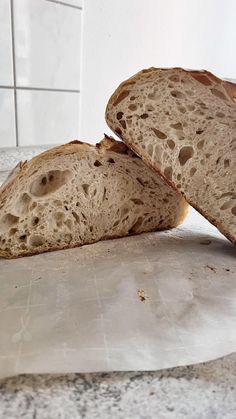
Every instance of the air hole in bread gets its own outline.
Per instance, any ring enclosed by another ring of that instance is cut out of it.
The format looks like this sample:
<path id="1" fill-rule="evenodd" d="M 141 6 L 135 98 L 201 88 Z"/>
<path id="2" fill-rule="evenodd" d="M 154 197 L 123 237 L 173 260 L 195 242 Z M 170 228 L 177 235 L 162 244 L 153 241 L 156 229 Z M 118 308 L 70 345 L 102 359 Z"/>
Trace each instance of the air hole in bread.
<path id="1" fill-rule="evenodd" d="M 94 163 L 94 166 L 97 167 L 102 166 L 102 163 L 98 160 L 97 159 Z"/>
<path id="2" fill-rule="evenodd" d="M 196 129 L 196 134 L 199 135 L 203 133 L 205 131 L 203 130 L 199 130 L 201 129 L 197 130 Z"/>
<path id="3" fill-rule="evenodd" d="M 130 104 L 128 107 L 129 110 L 133 111 L 137 110 L 137 105 L 134 104 Z"/>
<path id="4" fill-rule="evenodd" d="M 171 140 L 167 140 L 167 145 L 168 143 L 169 148 L 173 150 L 175 147 L 175 142 L 174 141 L 170 139 Z"/>
<path id="5" fill-rule="evenodd" d="M 149 112 L 151 112 L 155 110 L 155 108 L 150 104 L 146 106 L 146 110 Z"/>
<path id="6" fill-rule="evenodd" d="M 181 178 L 181 176 L 180 172 L 177 176 L 177 177 L 178 182 Z"/>
<path id="7" fill-rule="evenodd" d="M 147 119 L 149 117 L 148 113 L 144 113 L 140 115 L 140 118 L 143 119 Z"/>
<path id="8" fill-rule="evenodd" d="M 189 96 L 193 96 L 194 94 L 195 93 L 191 90 L 186 90 L 186 94 Z"/>
<path id="9" fill-rule="evenodd" d="M 179 106 L 178 109 L 182 114 L 185 114 L 186 112 L 186 108 L 182 106 Z"/>
<path id="10" fill-rule="evenodd" d="M 16 228 L 11 228 L 9 232 L 9 236 L 12 236 L 18 232 L 18 229 Z"/>
<path id="11" fill-rule="evenodd" d="M 172 178 L 172 168 L 173 167 L 169 166 L 165 168 L 164 171 L 164 175 L 167 179 L 171 180 Z"/>
<path id="12" fill-rule="evenodd" d="M 203 149 L 204 144 L 204 140 L 202 140 L 197 143 L 197 148 L 199 149 Z"/>
<path id="13" fill-rule="evenodd" d="M 230 165 L 230 160 L 229 159 L 225 159 L 224 162 L 224 168 L 228 168 Z"/>
<path id="14" fill-rule="evenodd" d="M 144 188 L 145 184 L 141 178 L 139 177 L 136 178 L 136 179 Z"/>
<path id="15" fill-rule="evenodd" d="M 197 170 L 195 167 L 192 167 L 190 170 L 190 177 L 193 177 Z"/>
<path id="16" fill-rule="evenodd" d="M 111 164 L 115 163 L 114 159 L 113 158 L 109 158 L 107 161 L 109 163 L 113 163 Z"/>
<path id="17" fill-rule="evenodd" d="M 161 131 L 153 127 L 152 129 L 151 127 L 152 130 L 159 139 L 166 139 L 167 137 L 167 135 Z"/>
<path id="18" fill-rule="evenodd" d="M 120 222 L 119 218 L 118 220 L 117 220 L 113 223 L 113 227 L 116 227 Z"/>
<path id="19" fill-rule="evenodd" d="M 187 104 L 187 109 L 190 111 L 194 111 L 195 110 L 195 106 L 191 104 L 189 104 L 188 106 Z"/>
<path id="20" fill-rule="evenodd" d="M 225 210 L 231 207 L 234 201 L 232 200 L 230 200 L 226 202 L 220 207 L 221 210 Z"/>
<path id="21" fill-rule="evenodd" d="M 39 222 L 39 218 L 36 216 L 35 216 L 31 218 L 31 224 L 32 226 L 36 226 Z"/>
<path id="22" fill-rule="evenodd" d="M 72 230 L 73 224 L 71 219 L 66 219 L 68 220 L 64 221 L 64 224 L 69 228 L 67 229 Z"/>
<path id="23" fill-rule="evenodd" d="M 32 235 L 31 237 L 30 235 L 29 241 L 29 245 L 34 248 L 35 247 L 39 247 L 43 245 L 44 243 L 44 237 L 39 235 Z"/>
<path id="24" fill-rule="evenodd" d="M 220 118 L 226 117 L 225 116 L 225 114 L 221 112 L 216 112 L 216 116 Z"/>
<path id="25" fill-rule="evenodd" d="M 106 198 L 106 194 L 107 190 L 105 186 L 104 188 L 102 200 L 102 202 L 104 202 Z"/>
<path id="26" fill-rule="evenodd" d="M 193 147 L 191 146 L 185 146 L 180 150 L 178 158 L 181 166 L 185 165 L 188 160 L 193 156 L 194 152 Z"/>
<path id="27" fill-rule="evenodd" d="M 126 124 L 125 120 L 120 120 L 119 122 L 123 128 L 124 129 L 126 129 Z"/>
<path id="28" fill-rule="evenodd" d="M 0 226 L 3 231 L 7 230 L 14 225 L 18 223 L 19 219 L 20 218 L 16 216 L 11 214 L 12 213 L 9 213 L 2 217 L 0 224 Z"/>
<path id="29" fill-rule="evenodd" d="M 21 214 L 28 212 L 30 201 L 31 203 L 31 199 L 30 197 L 27 193 L 23 193 L 19 198 L 16 205 L 17 211 L 18 212 Z"/>
<path id="30" fill-rule="evenodd" d="M 84 220 L 87 220 L 87 217 L 86 216 L 82 211 L 81 214 Z"/>
<path id="31" fill-rule="evenodd" d="M 173 90 L 169 93 L 174 97 L 179 99 L 183 99 L 185 96 L 183 93 L 177 90 Z"/>
<path id="32" fill-rule="evenodd" d="M 132 198 L 131 201 L 136 205 L 144 205 L 144 202 L 141 200 L 136 198 Z"/>
<path id="33" fill-rule="evenodd" d="M 203 116 L 204 114 L 204 112 L 200 109 L 196 109 L 194 112 L 195 115 L 198 115 Z"/>
<path id="34" fill-rule="evenodd" d="M 64 221 L 65 217 L 65 214 L 62 212 L 56 212 L 54 215 L 55 220 L 58 221 Z"/>
<path id="35" fill-rule="evenodd" d="M 113 106 L 116 106 L 121 102 L 129 95 L 130 91 L 129 90 L 125 90 L 121 92 L 113 103 Z"/>
<path id="36" fill-rule="evenodd" d="M 149 99 L 154 100 L 156 97 L 156 93 L 154 92 L 150 93 L 149 92 L 148 97 Z"/>
<path id="37" fill-rule="evenodd" d="M 122 217 L 128 213 L 129 213 L 129 208 L 127 207 L 123 207 L 121 210 L 120 215 L 120 219 Z"/>
<path id="38" fill-rule="evenodd" d="M 66 184 L 71 176 L 71 172 L 68 170 L 63 171 L 59 170 L 54 170 L 42 175 L 41 175 L 36 179 L 33 181 L 30 187 L 30 192 L 33 196 L 40 197 L 50 194 L 54 192 Z"/>
<path id="39" fill-rule="evenodd" d="M 219 89 L 212 88 L 211 91 L 213 95 L 221 99 L 226 100 L 227 100 L 227 98 L 222 91 L 218 90 Z"/>
<path id="40" fill-rule="evenodd" d="M 182 123 L 178 122 L 179 123 L 171 124 L 170 123 L 170 127 L 175 129 L 176 130 L 183 130 L 183 128 Z"/>
<path id="41" fill-rule="evenodd" d="M 135 96 L 131 96 L 130 99 L 132 101 L 136 99 L 136 97 Z"/>
<path id="42" fill-rule="evenodd" d="M 25 234 L 19 236 L 19 241 L 24 242 L 28 241 L 27 240 L 27 235 Z"/>
<path id="43" fill-rule="evenodd" d="M 118 112 L 116 116 L 117 117 L 117 121 L 118 120 L 122 119 L 123 115 L 123 112 Z"/>
<path id="44" fill-rule="evenodd" d="M 128 234 L 134 234 L 138 232 L 143 222 L 143 217 L 139 217 L 135 223 L 134 223 L 130 229 L 129 228 Z"/>
<path id="45" fill-rule="evenodd" d="M 82 188 L 84 192 L 85 195 L 88 195 L 89 191 L 89 186 L 91 185 L 86 184 L 82 184 Z"/>
<path id="46" fill-rule="evenodd" d="M 63 238 L 66 243 L 70 243 L 72 240 L 72 235 L 70 233 L 66 233 L 63 237 Z"/>

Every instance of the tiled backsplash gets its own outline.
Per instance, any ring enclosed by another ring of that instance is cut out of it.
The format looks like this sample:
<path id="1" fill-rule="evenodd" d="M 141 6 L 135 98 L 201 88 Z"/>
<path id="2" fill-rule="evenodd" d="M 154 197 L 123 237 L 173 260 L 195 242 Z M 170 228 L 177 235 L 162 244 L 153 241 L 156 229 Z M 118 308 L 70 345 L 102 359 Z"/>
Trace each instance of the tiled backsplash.
<path id="1" fill-rule="evenodd" d="M 4 147 L 61 143 L 79 136 L 80 73 L 81 63 L 81 34 L 82 0 L 0 0 L 0 140 L 0 147 Z"/>

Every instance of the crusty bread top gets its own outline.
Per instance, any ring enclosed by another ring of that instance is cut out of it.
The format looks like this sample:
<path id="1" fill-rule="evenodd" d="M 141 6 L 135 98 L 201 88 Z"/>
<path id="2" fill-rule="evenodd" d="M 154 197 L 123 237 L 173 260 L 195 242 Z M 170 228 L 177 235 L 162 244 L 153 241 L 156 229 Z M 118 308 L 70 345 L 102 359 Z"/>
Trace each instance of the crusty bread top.
<path id="1" fill-rule="evenodd" d="M 104 139 L 102 140 L 94 146 L 94 145 L 78 140 L 73 140 L 68 143 L 53 148 L 45 151 L 36 156 L 29 161 L 23 161 L 19 162 L 11 172 L 5 181 L 0 187 L 0 194 L 3 199 L 7 191 L 7 195 L 8 194 L 15 179 L 24 176 L 25 172 L 29 169 L 33 167 L 35 163 L 39 163 L 42 161 L 53 159 L 55 156 L 71 154 L 95 149 L 100 153 L 110 150 L 119 154 L 126 154 L 131 156 L 135 158 L 140 158 L 132 152 L 124 143 L 116 141 L 111 137 L 105 134 L 104 135 Z"/>

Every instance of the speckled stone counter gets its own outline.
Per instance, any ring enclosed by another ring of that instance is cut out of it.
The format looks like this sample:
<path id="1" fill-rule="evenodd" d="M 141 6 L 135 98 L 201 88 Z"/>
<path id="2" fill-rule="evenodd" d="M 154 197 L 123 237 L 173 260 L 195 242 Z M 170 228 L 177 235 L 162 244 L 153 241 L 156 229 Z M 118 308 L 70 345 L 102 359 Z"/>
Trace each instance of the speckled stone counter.
<path id="1" fill-rule="evenodd" d="M 154 372 L 140 372 L 100 374 L 72 374 L 60 376 L 49 375 L 21 376 L 0 380 L 0 419 L 30 418 L 41 419 L 107 418 L 144 419 L 152 418 L 165 419 L 236 419 L 236 353 L 222 359 L 199 365 L 176 368 Z M 0 150 L 0 184 L 4 179 L 8 171 L 20 160 L 29 158 L 47 147 L 18 149 Z"/>
<path id="2" fill-rule="evenodd" d="M 48 419 L 101 418 L 105 419 L 112 418 L 122 418 L 129 419 L 138 418 L 147 419 L 151 418 L 166 419 L 235 419 L 236 415 L 236 355 L 232 355 L 219 360 L 196 366 L 182 367 L 156 372 L 144 372 L 97 374 L 73 374 L 62 376 L 21 376 L 0 381 L 0 418 Z"/>

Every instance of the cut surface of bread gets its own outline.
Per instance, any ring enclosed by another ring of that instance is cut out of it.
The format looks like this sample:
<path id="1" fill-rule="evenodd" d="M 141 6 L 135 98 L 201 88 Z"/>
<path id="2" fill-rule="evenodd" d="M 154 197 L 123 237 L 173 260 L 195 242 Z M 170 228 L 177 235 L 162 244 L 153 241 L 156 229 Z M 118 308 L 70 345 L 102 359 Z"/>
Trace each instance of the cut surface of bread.
<path id="1" fill-rule="evenodd" d="M 151 167 L 164 177 L 172 186 L 180 191 L 191 205 L 201 213 L 235 244 L 236 242 L 236 85 L 222 80 L 207 71 L 184 70 L 180 68 L 164 69 L 151 68 L 142 71 L 120 85 L 109 100 L 106 111 L 106 120 L 110 128 L 138 155 Z"/>
<path id="2" fill-rule="evenodd" d="M 144 232 L 175 227 L 184 219 L 187 211 L 187 204 L 183 197 L 145 165 L 140 158 L 135 155 L 122 143 L 107 137 L 95 146 L 76 141 L 54 148 L 35 157 L 29 162 L 20 163 L 15 169 L 0 189 L 0 256 L 9 258 L 40 253 L 46 251 L 75 247 L 105 239 L 119 237 Z"/>

